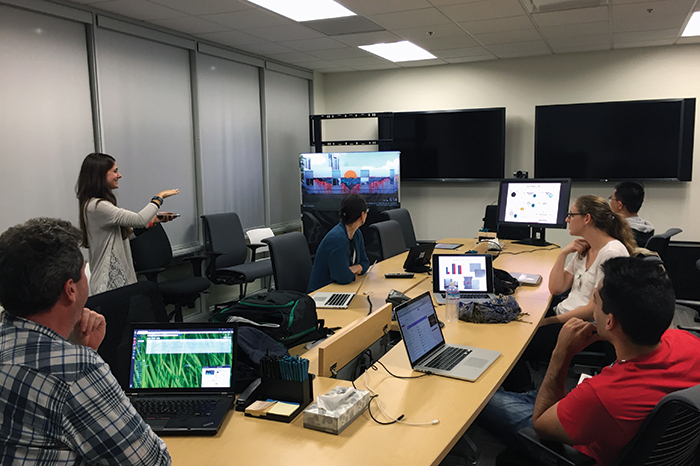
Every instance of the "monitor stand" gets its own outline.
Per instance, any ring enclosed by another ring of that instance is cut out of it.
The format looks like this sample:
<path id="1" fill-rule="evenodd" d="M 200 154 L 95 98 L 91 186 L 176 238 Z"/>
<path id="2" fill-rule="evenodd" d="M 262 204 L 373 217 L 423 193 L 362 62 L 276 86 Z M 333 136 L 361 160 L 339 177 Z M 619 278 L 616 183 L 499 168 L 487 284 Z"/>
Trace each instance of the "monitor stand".
<path id="1" fill-rule="evenodd" d="M 531 234 L 530 238 L 522 239 L 524 240 L 514 241 L 515 244 L 519 244 L 528 245 L 539 247 L 550 246 L 552 243 L 547 242 L 545 239 L 545 228 L 541 227 L 531 227 Z"/>

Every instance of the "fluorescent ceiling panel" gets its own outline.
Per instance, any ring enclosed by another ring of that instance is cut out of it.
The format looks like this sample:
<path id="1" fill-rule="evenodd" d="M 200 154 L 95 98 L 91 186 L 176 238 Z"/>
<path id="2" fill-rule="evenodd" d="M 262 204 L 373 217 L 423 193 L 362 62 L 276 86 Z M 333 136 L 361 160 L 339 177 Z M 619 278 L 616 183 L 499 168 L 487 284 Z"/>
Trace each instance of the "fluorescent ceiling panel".
<path id="1" fill-rule="evenodd" d="M 252 3 L 299 22 L 353 16 L 356 14 L 332 0 L 247 0 Z"/>
<path id="2" fill-rule="evenodd" d="M 427 51 L 408 41 L 401 41 L 393 43 L 382 43 L 370 45 L 359 46 L 359 48 L 384 58 L 393 62 L 416 61 L 421 60 L 435 59 L 436 57 Z"/>
<path id="3" fill-rule="evenodd" d="M 682 37 L 700 36 L 700 11 L 693 12 L 693 14 L 682 34 Z"/>

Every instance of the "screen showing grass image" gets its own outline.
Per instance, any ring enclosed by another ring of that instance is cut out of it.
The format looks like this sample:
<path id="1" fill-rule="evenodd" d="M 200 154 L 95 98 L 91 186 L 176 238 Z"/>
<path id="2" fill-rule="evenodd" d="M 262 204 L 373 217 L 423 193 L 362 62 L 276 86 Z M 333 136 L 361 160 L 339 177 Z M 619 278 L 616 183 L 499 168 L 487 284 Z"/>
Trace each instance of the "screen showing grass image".
<path id="1" fill-rule="evenodd" d="M 233 362 L 233 329 L 179 330 L 143 330 L 134 331 L 130 387 L 134 389 L 163 388 L 229 388 L 231 383 L 231 370 Z"/>

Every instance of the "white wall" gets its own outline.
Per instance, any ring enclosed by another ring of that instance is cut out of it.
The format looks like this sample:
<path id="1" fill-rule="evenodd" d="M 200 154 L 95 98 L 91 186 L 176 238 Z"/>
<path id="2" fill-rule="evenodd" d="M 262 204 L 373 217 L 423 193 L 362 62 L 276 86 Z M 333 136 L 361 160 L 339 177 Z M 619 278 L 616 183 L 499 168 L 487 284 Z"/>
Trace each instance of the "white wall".
<path id="1" fill-rule="evenodd" d="M 677 45 L 677 46 L 584 53 L 398 70 L 325 74 L 319 82 L 322 86 L 314 92 L 316 96 L 314 113 L 330 113 L 431 110 L 492 107 L 506 107 L 506 176 L 517 170 L 528 170 L 532 176 L 534 164 L 534 122 L 536 105 L 580 102 L 695 97 L 700 94 L 700 45 Z M 482 223 L 485 205 L 497 202 L 497 182 L 463 184 L 401 183 L 401 204 L 410 210 L 419 237 L 425 239 L 448 237 L 473 237 Z M 658 233 L 672 227 L 680 227 L 685 231 L 674 239 L 700 242 L 700 160 L 696 160 L 693 171 L 693 182 L 645 182 L 647 196 L 640 215 L 655 224 Z M 571 197 L 591 193 L 608 198 L 615 183 L 574 183 Z M 352 138 L 377 137 L 375 120 L 365 120 L 364 135 L 358 135 L 354 124 Z M 324 140 L 346 138 L 340 125 L 324 127 Z M 547 239 L 561 244 L 570 241 L 565 230 L 548 230 Z M 696 115 L 696 155 L 699 144 L 700 115 Z"/>

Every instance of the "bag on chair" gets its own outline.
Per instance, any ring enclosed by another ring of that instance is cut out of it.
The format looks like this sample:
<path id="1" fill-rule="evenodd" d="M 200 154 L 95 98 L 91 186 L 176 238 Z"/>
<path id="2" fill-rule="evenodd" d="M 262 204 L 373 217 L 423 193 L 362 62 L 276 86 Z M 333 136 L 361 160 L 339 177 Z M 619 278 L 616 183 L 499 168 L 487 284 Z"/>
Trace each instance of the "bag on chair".
<path id="1" fill-rule="evenodd" d="M 269 291 L 246 297 L 225 308 L 219 313 L 214 315 L 211 320 L 215 322 L 236 321 L 253 325 L 289 348 L 305 342 L 316 340 L 326 337 L 328 333 L 324 330 L 324 319 L 318 319 L 314 300 L 306 294 L 295 291 Z"/>

